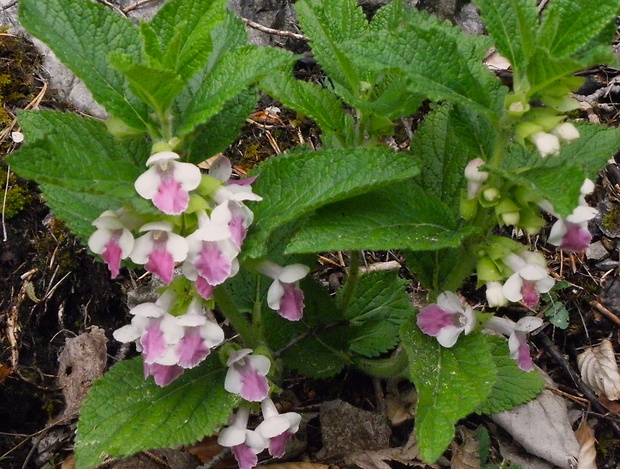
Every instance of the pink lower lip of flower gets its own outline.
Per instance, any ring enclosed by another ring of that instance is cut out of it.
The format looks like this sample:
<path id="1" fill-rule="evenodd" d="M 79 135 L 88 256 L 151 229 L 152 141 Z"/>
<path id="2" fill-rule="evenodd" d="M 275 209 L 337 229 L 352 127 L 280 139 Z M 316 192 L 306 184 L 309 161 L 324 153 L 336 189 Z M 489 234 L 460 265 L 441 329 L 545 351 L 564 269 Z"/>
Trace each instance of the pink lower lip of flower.
<path id="1" fill-rule="evenodd" d="M 272 457 L 280 458 L 285 455 L 286 444 L 293 436 L 294 434 L 287 431 L 279 435 L 271 438 L 269 442 L 269 452 Z"/>
<path id="2" fill-rule="evenodd" d="M 258 461 L 258 457 L 256 453 L 247 444 L 243 444 L 232 447 L 232 452 L 239 466 L 239 469 L 251 469 L 257 465 Z"/>
<path id="3" fill-rule="evenodd" d="M 143 355 L 145 363 L 153 363 L 165 353 L 168 345 L 163 332 L 160 327 L 160 321 L 154 321 L 147 326 L 145 334 L 141 337 L 140 341 L 143 351 Z"/>
<path id="4" fill-rule="evenodd" d="M 248 367 L 241 372 L 241 378 L 242 382 L 240 394 L 243 399 L 252 402 L 260 402 L 269 394 L 269 386 L 267 378 L 259 373 L 254 369 L 250 367 Z"/>
<path id="5" fill-rule="evenodd" d="M 206 344 L 197 327 L 192 329 L 188 329 L 183 337 L 176 346 L 175 348 L 178 358 L 178 364 L 184 368 L 193 368 L 205 359 L 210 353 L 210 349 Z"/>
<path id="6" fill-rule="evenodd" d="M 303 291 L 294 284 L 284 284 L 284 292 L 280 300 L 280 306 L 278 313 L 283 317 L 291 321 L 297 321 L 301 319 L 303 315 L 304 303 L 304 296 Z"/>
<path id="7" fill-rule="evenodd" d="M 538 304 L 540 299 L 539 295 L 535 288 L 535 283 L 528 281 L 523 281 L 523 285 L 521 290 L 522 298 L 523 302 L 527 307 L 532 308 Z"/>
<path id="8" fill-rule="evenodd" d="M 109 242 L 105 245 L 105 249 L 101 255 L 103 260 L 107 265 L 110 272 L 112 280 L 117 277 L 119 273 L 122 253 L 122 250 L 118 242 L 118 236 L 111 238 Z"/>
<path id="9" fill-rule="evenodd" d="M 203 246 L 194 265 L 199 275 L 205 279 L 209 284 L 214 286 L 222 283 L 231 275 L 232 264 L 231 260 L 227 258 L 219 247 L 216 242 L 203 241 Z"/>
<path id="10" fill-rule="evenodd" d="M 516 333 L 516 336 L 519 342 L 519 346 L 515 358 L 516 358 L 518 367 L 524 371 L 528 372 L 533 370 L 534 366 L 533 361 L 530 354 L 530 350 L 526 338 L 524 334 Z"/>
<path id="11" fill-rule="evenodd" d="M 584 229 L 578 224 L 566 222 L 567 231 L 561 241 L 560 248 L 569 252 L 582 252 L 589 248 L 592 237 L 591 233 L 586 229 Z"/>
<path id="12" fill-rule="evenodd" d="M 172 255 L 166 250 L 164 244 L 163 248 L 155 248 L 149 256 L 148 262 L 145 265 L 146 270 L 155 274 L 168 286 L 171 282 L 173 277 L 174 267 L 174 261 Z"/>
<path id="13" fill-rule="evenodd" d="M 454 313 L 445 311 L 435 304 L 432 304 L 421 310 L 416 319 L 418 327 L 426 334 L 435 337 L 446 327 L 450 326 L 454 326 Z"/>
<path id="14" fill-rule="evenodd" d="M 169 365 L 151 364 L 147 364 L 145 361 L 144 366 L 144 375 L 146 379 L 149 376 L 153 376 L 156 384 L 161 387 L 166 386 L 176 379 L 182 374 L 184 370 L 181 366 L 175 365 L 167 366 Z"/>
<path id="15" fill-rule="evenodd" d="M 189 202 L 189 196 L 188 192 L 184 190 L 179 182 L 173 179 L 165 179 L 163 177 L 156 193 L 152 199 L 155 206 L 164 213 L 168 215 L 178 215 L 182 213 L 187 209 Z"/>

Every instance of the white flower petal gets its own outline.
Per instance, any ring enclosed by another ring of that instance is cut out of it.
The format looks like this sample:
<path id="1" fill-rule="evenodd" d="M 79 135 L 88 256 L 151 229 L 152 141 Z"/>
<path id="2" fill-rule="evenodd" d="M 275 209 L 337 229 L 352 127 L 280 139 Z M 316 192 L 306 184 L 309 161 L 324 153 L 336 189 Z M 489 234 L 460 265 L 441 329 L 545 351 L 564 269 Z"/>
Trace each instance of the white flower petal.
<path id="1" fill-rule="evenodd" d="M 170 151 L 161 151 L 150 156 L 146 163 L 147 166 L 151 166 L 158 163 L 163 163 L 167 161 L 173 161 L 178 159 L 181 157 L 177 153 Z"/>
<path id="2" fill-rule="evenodd" d="M 150 201 L 155 195 L 157 193 L 161 178 L 157 171 L 155 167 L 151 167 L 137 178 L 134 184 L 134 187 L 137 193 L 142 197 Z"/>
<path id="3" fill-rule="evenodd" d="M 439 294 L 436 302 L 439 307 L 443 310 L 448 312 L 457 313 L 463 313 L 464 311 L 462 303 L 459 299 L 454 293 L 449 291 L 446 291 Z"/>
<path id="4" fill-rule="evenodd" d="M 303 278 L 307 275 L 310 270 L 310 268 L 305 265 L 299 264 L 292 264 L 284 267 L 282 271 L 278 277 L 279 280 L 285 283 L 293 283 Z"/>
<path id="5" fill-rule="evenodd" d="M 522 299 L 522 295 L 521 290 L 523 286 L 523 281 L 521 277 L 517 272 L 509 277 L 506 281 L 503 286 L 503 291 L 504 295 L 509 301 L 513 302 L 517 302 Z"/>
<path id="6" fill-rule="evenodd" d="M 543 321 L 541 318 L 533 316 L 527 316 L 522 318 L 516 323 L 515 330 L 525 332 L 530 332 L 537 329 L 543 325 Z"/>
<path id="7" fill-rule="evenodd" d="M 133 342 L 141 337 L 142 331 L 133 324 L 128 324 L 114 331 L 113 334 L 114 339 L 120 342 L 125 343 Z"/>
<path id="8" fill-rule="evenodd" d="M 546 277 L 548 273 L 547 269 L 535 264 L 528 264 L 520 269 L 519 269 L 518 273 L 524 280 L 533 281 L 537 281 L 542 279 Z"/>
<path id="9" fill-rule="evenodd" d="M 455 344 L 460 334 L 463 330 L 463 328 L 454 326 L 445 326 L 440 332 L 437 336 L 437 340 L 443 347 L 450 348 Z"/>

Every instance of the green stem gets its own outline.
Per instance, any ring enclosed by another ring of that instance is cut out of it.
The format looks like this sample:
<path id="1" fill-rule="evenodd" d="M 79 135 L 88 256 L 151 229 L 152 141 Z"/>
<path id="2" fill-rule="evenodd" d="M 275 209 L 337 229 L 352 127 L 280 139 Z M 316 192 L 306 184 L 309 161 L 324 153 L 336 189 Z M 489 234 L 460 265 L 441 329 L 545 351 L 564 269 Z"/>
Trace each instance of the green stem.
<path id="1" fill-rule="evenodd" d="M 213 295 L 216 302 L 230 323 L 240 336 L 245 346 L 249 348 L 256 348 L 261 342 L 254 329 L 253 329 L 243 313 L 239 311 L 228 291 L 224 287 L 215 288 Z"/>
<path id="2" fill-rule="evenodd" d="M 372 376 L 383 378 L 397 377 L 403 375 L 408 366 L 408 357 L 401 345 L 395 352 L 392 357 L 384 359 L 371 359 L 359 357 L 355 359 L 355 365 L 359 370 Z"/>
<path id="3" fill-rule="evenodd" d="M 343 293 L 340 301 L 338 305 L 341 311 L 346 311 L 352 299 L 356 289 L 359 277 L 360 261 L 361 253 L 358 251 L 350 251 L 350 263 L 346 282 L 343 288 Z"/>

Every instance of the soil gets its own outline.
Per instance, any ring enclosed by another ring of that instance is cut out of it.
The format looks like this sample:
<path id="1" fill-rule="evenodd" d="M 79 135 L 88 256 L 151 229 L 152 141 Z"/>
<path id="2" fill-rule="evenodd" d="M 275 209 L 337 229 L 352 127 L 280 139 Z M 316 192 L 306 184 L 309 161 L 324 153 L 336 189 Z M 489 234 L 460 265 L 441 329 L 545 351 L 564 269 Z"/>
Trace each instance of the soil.
<path id="1" fill-rule="evenodd" d="M 76 418 L 61 418 L 65 404 L 58 380 L 59 373 L 71 373 L 70 369 L 59 370 L 59 356 L 68 339 L 98 327 L 107 335 L 108 366 L 123 352 L 112 338 L 112 331 L 128 322 L 127 293 L 146 281 L 126 270 L 113 282 L 106 267 L 95 260 L 86 248 L 48 211 L 34 184 L 15 177 L 4 163 L 0 161 L 0 181 L 6 188 L 2 247 L 0 253 L 0 451 L 0 468 L 69 468 Z M 619 467 L 620 413 L 617 403 L 600 401 L 578 378 L 575 357 L 582 348 L 609 337 L 618 351 L 620 316 L 620 288 L 617 241 L 620 236 L 620 171 L 615 161 L 602 171 L 590 203 L 601 208 L 602 215 L 591 225 L 598 254 L 565 256 L 545 247 L 544 236 L 524 240 L 546 253 L 554 275 L 566 283 L 555 301 L 565 306 L 570 321 L 567 329 L 551 328 L 534 338 L 536 363 L 555 380 L 561 392 L 581 410 L 589 410 L 589 421 L 596 434 L 599 468 Z M 305 430 L 306 445 L 298 457 L 316 461 L 325 446 L 316 414 L 322 403 L 339 398 L 361 409 L 374 412 L 384 409 L 391 387 L 399 397 L 411 395 L 410 385 L 375 381 L 352 370 L 329 380 L 309 380 L 290 376 L 283 402 L 310 415 Z M 0 35 L 0 153 L 7 156 L 17 146 L 10 138 L 16 112 L 37 100 L 39 108 L 72 109 L 56 99 L 52 91 L 41 92 L 45 87 L 38 54 L 28 42 L 6 34 Z M 266 109 L 270 102 L 266 100 L 248 121 L 239 140 L 226 151 L 241 173 L 268 157 L 304 142 L 318 145 L 318 134 L 311 122 L 284 108 L 275 118 Z M 603 69 L 590 71 L 585 96 L 607 89 L 608 93 L 601 93 L 596 111 L 583 112 L 582 118 L 595 117 L 611 125 L 618 125 L 620 92 L 609 84 L 618 71 Z M 449 460 L 474 429 L 484 428 L 491 435 L 490 446 L 491 460 L 499 461 L 499 442 L 511 439 L 485 417 L 472 417 L 461 424 L 454 446 L 438 464 L 449 468 Z M 184 460 L 183 466 L 174 466 L 170 455 L 153 452 L 133 459 L 128 465 L 114 467 L 151 468 L 198 467 L 199 459 Z M 338 283 L 343 274 L 342 258 L 337 253 L 324 255 L 322 277 L 330 286 Z M 404 412 L 403 421 L 393 428 L 390 446 L 406 445 L 412 426 L 411 415 Z M 205 463 L 219 450 L 214 450 L 210 439 L 190 450 Z M 367 253 L 368 263 L 401 259 L 398 253 Z M 472 304 L 485 295 L 472 284 L 463 289 Z M 318 73 L 311 64 L 300 65 L 300 76 Z M 388 457 L 390 467 L 402 467 L 404 463 Z M 427 467 L 423 463 L 407 462 L 408 467 Z M 406 400 L 399 404 L 403 410 L 413 403 Z M 348 461 L 345 465 L 377 467 Z M 503 312 L 507 314 L 522 313 L 515 308 Z"/>

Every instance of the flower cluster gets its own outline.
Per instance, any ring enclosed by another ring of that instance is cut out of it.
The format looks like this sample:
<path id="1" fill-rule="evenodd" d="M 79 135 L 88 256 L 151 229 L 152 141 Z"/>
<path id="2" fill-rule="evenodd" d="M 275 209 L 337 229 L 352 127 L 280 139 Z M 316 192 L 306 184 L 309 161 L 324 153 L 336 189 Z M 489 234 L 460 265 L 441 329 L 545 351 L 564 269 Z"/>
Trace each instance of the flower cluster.
<path id="1" fill-rule="evenodd" d="M 248 230 L 253 220 L 253 214 L 244 202 L 263 200 L 251 190 L 254 178 L 232 180 L 232 166 L 227 158 L 220 156 L 212 164 L 207 175 L 195 165 L 179 161 L 180 155 L 167 149 L 154 154 L 145 162 L 148 168 L 134 183 L 136 192 L 145 199 L 152 201 L 159 214 L 140 214 L 129 208 L 105 211 L 92 224 L 97 228 L 88 241 L 89 248 L 102 257 L 114 278 L 118 275 L 122 260 L 129 259 L 155 275 L 167 286 L 157 301 L 136 306 L 130 312 L 133 316 L 132 323 L 115 331 L 114 337 L 121 342 L 135 342 L 144 359 L 145 376 L 153 376 L 158 385 L 165 386 L 178 377 L 185 369 L 194 367 L 207 357 L 211 349 L 224 341 L 224 333 L 218 324 L 209 317 L 209 306 L 213 306 L 213 290 L 240 271 L 238 257 Z M 284 267 L 265 261 L 257 269 L 274 280 L 268 294 L 268 304 L 283 317 L 298 321 L 304 312 L 303 293 L 297 284 L 309 271 L 308 267 L 296 264 Z M 251 401 L 259 401 L 268 396 L 268 385 L 261 371 L 269 368 L 266 357 L 245 355 L 241 350 L 235 360 L 232 356 L 229 370 L 236 370 L 227 381 L 228 389 Z M 188 288 L 174 288 L 175 269 L 180 266 L 180 279 Z M 189 298 L 175 293 L 181 290 L 189 292 Z M 258 372 L 249 374 L 249 364 Z M 239 376 L 244 377 L 239 385 Z"/>

